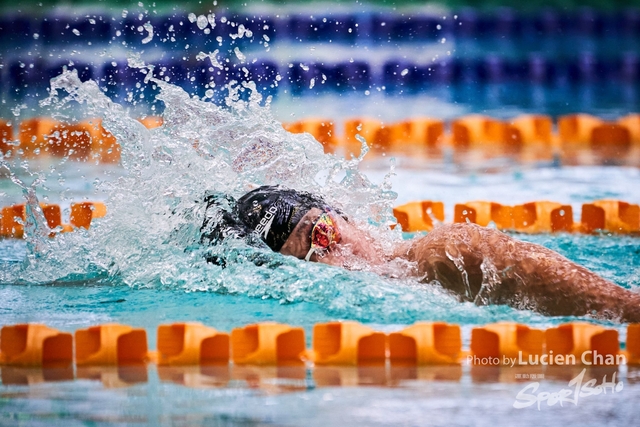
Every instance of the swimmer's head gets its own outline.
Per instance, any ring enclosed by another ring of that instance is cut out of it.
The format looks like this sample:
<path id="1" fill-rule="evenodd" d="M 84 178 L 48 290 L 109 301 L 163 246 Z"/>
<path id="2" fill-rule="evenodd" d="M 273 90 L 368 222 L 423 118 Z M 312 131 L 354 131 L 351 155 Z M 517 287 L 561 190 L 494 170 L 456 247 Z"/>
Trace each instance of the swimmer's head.
<path id="1" fill-rule="evenodd" d="M 212 242 L 217 242 L 229 236 L 239 237 L 256 236 L 274 251 L 278 252 L 287 240 L 298 223 L 311 209 L 316 208 L 324 211 L 333 209 L 322 199 L 309 193 L 286 188 L 279 186 L 262 186 L 244 195 L 234 203 L 228 198 L 210 196 L 206 199 L 208 212 L 211 207 L 215 207 L 218 212 L 206 216 L 203 226 L 203 239 Z"/>
<path id="2" fill-rule="evenodd" d="M 250 245 L 255 246 L 266 245 L 273 251 L 301 259 L 339 266 L 351 269 L 358 269 L 382 264 L 386 259 L 382 249 L 366 231 L 361 230 L 349 221 L 343 213 L 327 204 L 323 199 L 309 193 L 277 186 L 263 186 L 246 194 L 236 201 L 229 197 L 221 195 L 209 195 L 205 200 L 207 206 L 202 231 L 201 243 L 215 245 L 228 238 L 242 238 Z M 205 255 L 208 261 L 222 266 L 226 265 L 225 256 L 226 248 L 222 248 L 223 253 L 212 252 Z M 264 265 L 263 252 L 253 252 L 247 256 L 257 265 Z"/>
<path id="3" fill-rule="evenodd" d="M 273 250 L 278 252 L 289 237 L 296 226 L 308 211 L 314 208 L 325 210 L 332 209 L 322 199 L 309 193 L 285 188 L 278 186 L 263 186 L 252 191 L 238 199 L 236 210 L 239 218 L 250 230 L 254 232 Z"/>

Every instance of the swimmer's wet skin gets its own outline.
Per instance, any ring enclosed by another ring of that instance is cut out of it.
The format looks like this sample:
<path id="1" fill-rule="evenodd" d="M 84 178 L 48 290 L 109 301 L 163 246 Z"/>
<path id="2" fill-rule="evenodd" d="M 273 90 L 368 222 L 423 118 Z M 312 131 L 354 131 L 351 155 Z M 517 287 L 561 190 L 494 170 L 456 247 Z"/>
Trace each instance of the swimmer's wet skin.
<path id="1" fill-rule="evenodd" d="M 382 265 L 397 257 L 416 264 L 414 273 L 425 282 L 436 281 L 464 301 L 471 301 L 479 305 L 504 304 L 520 309 L 530 309 L 546 315 L 565 316 L 590 316 L 624 322 L 640 322 L 640 294 L 632 292 L 602 278 L 589 270 L 542 246 L 517 240 L 497 230 L 464 223 L 439 226 L 426 235 L 398 244 L 392 254 L 384 254 L 381 246 L 365 231 L 358 228 L 343 214 L 330 206 L 320 198 L 311 194 L 277 186 L 263 186 L 244 195 L 236 202 L 226 198 L 227 206 L 220 202 L 220 198 L 209 196 L 201 241 L 206 244 L 215 244 L 224 239 L 234 237 L 259 238 L 257 242 L 285 255 L 346 268 L 358 263 L 374 267 Z"/>

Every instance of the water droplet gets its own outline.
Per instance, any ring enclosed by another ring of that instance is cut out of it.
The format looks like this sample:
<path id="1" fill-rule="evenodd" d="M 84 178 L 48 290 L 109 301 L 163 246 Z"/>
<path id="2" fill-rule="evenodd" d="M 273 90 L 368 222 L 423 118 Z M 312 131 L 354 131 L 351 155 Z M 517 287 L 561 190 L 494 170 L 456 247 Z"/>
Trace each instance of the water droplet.
<path id="1" fill-rule="evenodd" d="M 198 28 L 202 30 L 206 28 L 208 25 L 208 21 L 207 17 L 203 15 L 199 15 L 197 18 L 197 24 Z"/>
<path id="2" fill-rule="evenodd" d="M 144 25 L 144 29 L 148 32 L 148 35 L 142 40 L 142 44 L 146 44 L 150 42 L 153 38 L 154 34 L 153 29 L 153 27 L 150 22 L 146 22 Z"/>
<path id="3" fill-rule="evenodd" d="M 238 47 L 235 47 L 234 50 L 234 52 L 236 56 L 239 60 L 243 62 L 246 61 L 246 57 L 245 56 L 240 50 Z"/>

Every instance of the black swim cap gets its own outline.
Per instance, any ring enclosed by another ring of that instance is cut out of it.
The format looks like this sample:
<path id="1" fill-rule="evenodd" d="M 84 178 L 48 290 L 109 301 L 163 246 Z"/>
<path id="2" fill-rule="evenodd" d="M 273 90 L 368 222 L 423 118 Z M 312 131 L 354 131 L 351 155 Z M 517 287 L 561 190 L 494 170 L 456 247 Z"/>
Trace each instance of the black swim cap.
<path id="1" fill-rule="evenodd" d="M 274 251 L 278 252 L 288 238 L 295 227 L 310 209 L 317 208 L 324 210 L 334 210 L 340 214 L 337 210 L 333 209 L 321 198 L 308 193 L 279 186 L 262 186 L 246 194 L 236 201 L 229 197 L 218 193 L 210 194 L 205 197 L 206 208 L 205 217 L 201 231 L 201 243 L 210 245 L 214 245 L 229 237 L 249 239 L 249 244 L 254 244 L 259 242 L 251 242 L 251 237 L 257 237 Z"/>
<path id="2" fill-rule="evenodd" d="M 298 223 L 311 208 L 318 208 L 324 210 L 332 209 L 323 199 L 306 192 L 299 191 L 278 186 L 262 186 L 244 195 L 237 201 L 236 208 L 237 216 L 246 227 L 259 235 L 261 239 L 274 251 L 279 251 Z"/>

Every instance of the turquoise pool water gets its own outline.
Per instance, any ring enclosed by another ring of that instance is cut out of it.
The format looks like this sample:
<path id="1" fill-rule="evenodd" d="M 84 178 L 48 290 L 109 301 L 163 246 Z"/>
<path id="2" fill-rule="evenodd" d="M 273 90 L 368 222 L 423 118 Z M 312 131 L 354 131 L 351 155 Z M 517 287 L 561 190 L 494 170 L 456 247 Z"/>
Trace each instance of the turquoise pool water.
<path id="1" fill-rule="evenodd" d="M 49 239 L 35 216 L 26 241 L 0 240 L 0 323 L 38 322 L 67 331 L 102 323 L 119 322 L 147 329 L 150 347 L 155 349 L 155 330 L 160 323 L 197 320 L 225 331 L 245 324 L 268 320 L 304 326 L 309 341 L 313 324 L 331 320 L 356 320 L 388 333 L 420 320 L 439 320 L 461 324 L 467 347 L 472 326 L 506 320 L 544 328 L 580 318 L 547 317 L 503 306 L 480 307 L 459 302 L 435 285 L 422 284 L 396 270 L 384 276 L 367 271 L 348 271 L 269 253 L 269 263 L 255 266 L 245 255 L 258 250 L 230 243 L 218 249 L 232 255 L 226 269 L 204 262 L 205 249 L 196 243 L 202 218 L 201 196 L 209 189 L 237 196 L 254 184 L 277 182 L 322 194 L 384 242 L 413 237 L 387 229 L 393 205 L 416 199 L 444 200 L 450 220 L 454 203 L 482 199 L 512 204 L 534 200 L 555 200 L 574 205 L 576 221 L 581 203 L 606 197 L 639 203 L 638 169 L 615 167 L 552 167 L 548 165 L 508 166 L 489 174 L 481 166 L 461 169 L 447 164 L 417 170 L 401 166 L 392 171 L 390 163 L 346 161 L 326 154 L 309 136 L 287 134 L 259 101 L 233 101 L 227 110 L 193 99 L 172 85 L 160 83 L 166 126 L 149 132 L 91 83 L 81 83 L 69 72 L 52 82 L 52 96 L 41 105 L 61 118 L 81 114 L 102 117 L 107 128 L 119 137 L 123 148 L 123 167 L 99 167 L 62 161 L 10 163 L 13 180 L 1 179 L 2 204 L 19 203 L 25 194 L 67 207 L 73 199 L 103 200 L 109 213 L 90 228 Z M 0 410 L 3 425 L 121 424 L 240 425 L 448 425 L 541 424 L 634 425 L 639 416 L 633 405 L 640 393 L 638 370 L 622 365 L 616 373 L 622 390 L 579 399 L 579 403 L 514 409 L 515 396 L 529 383 L 522 374 L 543 374 L 541 390 L 559 393 L 581 370 L 533 372 L 464 366 L 451 369 L 339 368 L 315 369 L 241 368 L 164 370 L 159 368 L 50 371 L 1 367 Z M 518 237 L 548 246 L 626 288 L 640 290 L 640 240 L 630 236 L 556 234 Z M 610 381 L 615 370 L 589 370 L 586 377 Z M 597 322 L 618 330 L 624 342 L 624 325 Z"/>
<path id="2" fill-rule="evenodd" d="M 577 405 L 570 404 L 514 409 L 516 396 L 530 381 L 515 377 L 531 373 L 525 369 L 464 366 L 457 368 L 304 368 L 296 369 L 245 367 L 203 368 L 109 368 L 93 370 L 57 371 L 0 367 L 0 424 L 5 425 L 382 425 L 493 425 L 497 422 L 518 425 L 635 425 L 639 416 L 633 404 L 640 396 L 640 371 L 634 366 L 621 366 L 615 373 L 624 386 L 619 392 L 581 398 Z M 253 322 L 276 321 L 304 327 L 309 345 L 313 324 L 333 320 L 358 320 L 385 332 L 395 331 L 418 320 L 442 320 L 461 324 L 466 348 L 472 327 L 505 319 L 544 328 L 568 321 L 591 319 L 547 317 L 502 306 L 479 307 L 459 303 L 433 286 L 386 279 L 367 272 L 350 272 L 283 259 L 284 266 L 292 268 L 297 280 L 282 283 L 252 272 L 254 283 L 244 284 L 230 279 L 226 286 L 194 288 L 188 284 L 128 283 L 106 271 L 78 272 L 44 283 L 1 283 L 0 288 L 0 317 L 2 325 L 37 321 L 69 332 L 99 323 L 118 322 L 147 329 L 150 348 L 155 348 L 155 330 L 159 324 L 181 321 L 199 321 L 225 331 Z M 413 176 L 412 185 L 398 186 L 398 202 L 427 197 L 446 201 L 448 216 L 455 202 L 488 198 L 517 202 L 543 198 L 578 203 L 605 196 L 638 201 L 637 189 L 631 184 L 637 170 L 597 167 L 505 171 L 501 174 L 457 173 L 398 170 L 396 180 Z M 627 288 L 640 289 L 640 240 L 632 236 L 595 236 L 558 234 L 515 237 L 543 244 Z M 23 264 L 27 250 L 25 241 L 0 240 L 0 261 L 4 276 Z M 544 375 L 540 390 L 555 392 L 569 388 L 568 382 L 581 372 L 574 367 L 531 372 Z M 588 369 L 586 377 L 610 381 L 615 370 Z M 124 172 L 120 169 L 93 172 L 113 179 Z M 619 330 L 624 342 L 625 325 L 599 322 Z M 381 178 L 385 171 L 369 170 L 373 182 Z M 80 192 L 89 197 L 100 195 L 90 186 Z M 5 183 L 5 194 L 20 196 Z"/>

